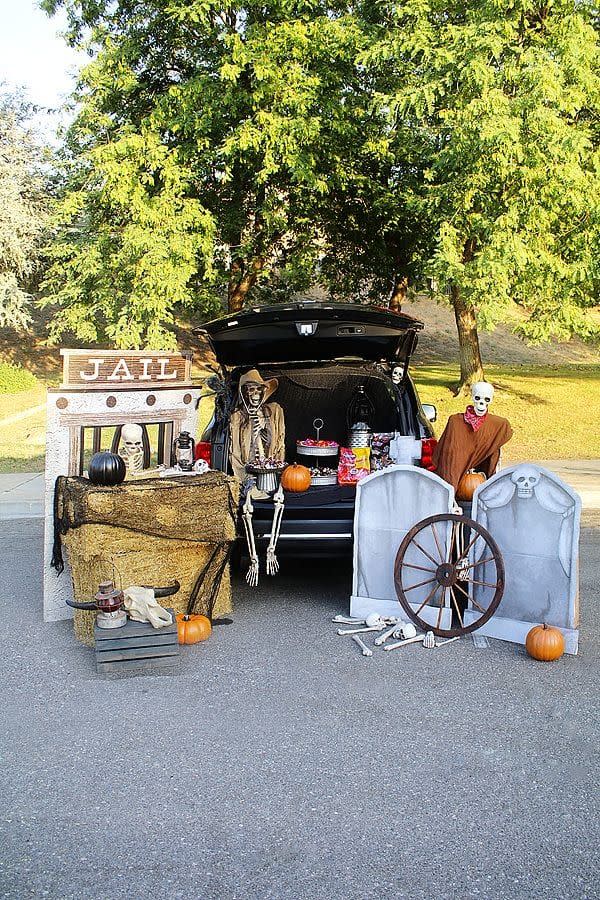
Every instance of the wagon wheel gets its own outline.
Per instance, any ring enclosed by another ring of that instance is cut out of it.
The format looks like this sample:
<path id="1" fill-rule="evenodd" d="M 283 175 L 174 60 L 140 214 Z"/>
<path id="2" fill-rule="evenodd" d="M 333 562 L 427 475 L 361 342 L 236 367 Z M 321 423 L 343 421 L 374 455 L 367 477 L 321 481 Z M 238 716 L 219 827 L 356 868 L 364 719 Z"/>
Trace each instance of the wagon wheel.
<path id="1" fill-rule="evenodd" d="M 446 637 L 460 636 L 474 631 L 488 621 L 498 607 L 504 591 L 504 566 L 500 550 L 488 531 L 475 521 L 458 514 L 442 514 L 426 518 L 411 529 L 400 544 L 395 560 L 394 577 L 398 599 L 408 617 L 423 631 L 432 630 L 437 636 Z M 441 627 L 444 617 L 451 627 Z M 469 608 L 467 617 L 464 611 L 468 603 Z"/>

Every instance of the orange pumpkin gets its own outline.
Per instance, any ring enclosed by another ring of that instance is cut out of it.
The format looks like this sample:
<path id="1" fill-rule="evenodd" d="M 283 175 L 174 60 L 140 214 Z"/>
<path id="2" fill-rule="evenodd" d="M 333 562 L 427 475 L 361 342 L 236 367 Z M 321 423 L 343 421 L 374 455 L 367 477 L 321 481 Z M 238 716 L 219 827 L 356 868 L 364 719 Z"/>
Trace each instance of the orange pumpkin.
<path id="1" fill-rule="evenodd" d="M 296 463 L 287 467 L 283 472 L 281 478 L 281 484 L 284 489 L 291 492 L 301 492 L 305 491 L 310 487 L 311 481 L 311 475 L 309 469 Z"/>
<path id="2" fill-rule="evenodd" d="M 192 644 L 206 640 L 210 636 L 212 629 L 210 619 L 205 616 L 197 614 L 192 614 L 188 615 L 183 613 L 176 615 L 178 634 L 178 642 L 181 644 Z"/>
<path id="3" fill-rule="evenodd" d="M 544 624 L 535 626 L 528 632 L 525 645 L 528 653 L 532 658 L 542 661 L 553 661 L 558 659 L 563 655 L 565 647 L 564 636 L 558 628 Z"/>
<path id="4" fill-rule="evenodd" d="M 457 487 L 456 494 L 457 499 L 465 501 L 472 500 L 475 491 L 478 486 L 485 482 L 486 478 L 484 474 L 473 469 L 467 471 L 461 478 Z"/>

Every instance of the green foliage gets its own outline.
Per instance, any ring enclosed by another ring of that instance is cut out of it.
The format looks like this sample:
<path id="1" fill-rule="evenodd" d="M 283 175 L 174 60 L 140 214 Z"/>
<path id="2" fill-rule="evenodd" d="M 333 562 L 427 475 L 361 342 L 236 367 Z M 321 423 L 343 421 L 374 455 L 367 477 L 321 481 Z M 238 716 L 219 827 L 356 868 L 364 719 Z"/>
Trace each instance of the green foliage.
<path id="1" fill-rule="evenodd" d="M 424 166 L 420 205 L 422 218 L 435 239 L 435 251 L 423 268 L 444 295 L 451 283 L 477 311 L 479 324 L 490 327 L 505 316 L 511 299 L 521 304 L 528 316 L 522 330 L 532 341 L 591 334 L 594 329 L 585 314 L 586 308 L 598 302 L 598 249 L 600 234 L 600 197 L 598 131 L 600 100 L 598 36 L 585 3 L 563 0 L 547 4 L 534 0 L 487 0 L 467 4 L 443 0 L 404 0 L 389 7 L 390 23 L 362 60 L 382 81 L 382 107 L 388 111 L 391 132 L 411 132 L 409 147 L 428 163 Z M 400 162 L 405 159 L 404 148 L 399 144 Z"/>
<path id="2" fill-rule="evenodd" d="M 59 308 L 51 332 L 55 339 L 66 329 L 91 342 L 105 337 L 118 346 L 169 346 L 173 340 L 170 329 L 177 307 L 185 306 L 205 314 L 229 306 L 236 309 L 252 291 L 266 293 L 270 284 L 292 291 L 311 283 L 323 246 L 318 210 L 333 183 L 343 182 L 348 147 L 357 143 L 360 118 L 353 115 L 356 53 L 365 47 L 364 34 L 352 15 L 328 3 L 282 0 L 225 8 L 211 0 L 149 0 L 143 6 L 82 1 L 69 4 L 73 42 L 90 41 L 95 57 L 82 74 L 80 93 L 81 111 L 69 135 L 68 186 L 56 223 L 58 238 L 49 250 L 52 263 L 46 283 L 47 302 Z M 52 12 L 60 1 L 44 4 Z"/>
<path id="3" fill-rule="evenodd" d="M 32 390 L 38 386 L 38 381 L 32 373 L 18 366 L 3 362 L 0 362 L 0 394 L 14 393 Z"/>
<path id="4" fill-rule="evenodd" d="M 43 170 L 44 152 L 24 123 L 30 111 L 28 104 L 20 97 L 7 92 L 0 84 L 0 327 L 25 327 L 29 320 L 27 308 L 30 298 L 28 290 L 38 270 L 40 244 L 47 221 L 48 195 Z"/>

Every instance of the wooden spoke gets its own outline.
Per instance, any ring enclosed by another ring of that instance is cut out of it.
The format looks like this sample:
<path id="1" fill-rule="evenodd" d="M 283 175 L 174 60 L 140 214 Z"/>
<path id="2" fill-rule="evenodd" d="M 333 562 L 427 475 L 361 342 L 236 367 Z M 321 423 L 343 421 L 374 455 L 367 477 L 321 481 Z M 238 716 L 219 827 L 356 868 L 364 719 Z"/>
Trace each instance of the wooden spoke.
<path id="1" fill-rule="evenodd" d="M 497 583 L 492 583 L 474 579 L 466 578 L 465 580 L 473 584 L 494 588 L 497 588 Z"/>
<path id="2" fill-rule="evenodd" d="M 440 555 L 440 562 L 443 563 L 445 559 L 445 555 L 442 549 L 434 523 L 431 523 L 431 527 L 437 548 Z"/>
<path id="3" fill-rule="evenodd" d="M 480 537 L 481 535 L 477 532 L 475 536 L 468 545 L 462 552 L 455 562 L 456 566 L 464 557 L 465 559 L 468 553 L 471 548 Z"/>
<path id="4" fill-rule="evenodd" d="M 413 540 L 413 543 L 436 567 L 440 564 L 415 540 Z"/>
<path id="5" fill-rule="evenodd" d="M 423 602 L 419 607 L 416 613 L 417 616 L 433 597 L 439 586 L 439 583 L 437 583 Z"/>
<path id="6" fill-rule="evenodd" d="M 437 582 L 437 581 L 438 580 L 435 578 L 427 580 L 414 584 L 407 587 L 404 587 L 404 590 L 407 591 L 412 590 L 418 587 L 433 583 L 434 581 Z"/>
<path id="7" fill-rule="evenodd" d="M 447 586 L 445 586 L 442 593 L 440 600 L 440 606 L 437 619 L 436 626 L 439 629 L 441 625 L 441 621 L 444 608 L 444 603 L 447 590 Z"/>
<path id="8" fill-rule="evenodd" d="M 436 570 L 424 567 L 409 563 L 403 562 L 402 564 L 403 568 L 411 568 L 426 572 L 435 573 Z"/>
<path id="9" fill-rule="evenodd" d="M 485 564 L 489 562 L 492 562 L 496 560 L 496 556 L 492 556 L 485 559 L 481 559 L 473 563 L 469 563 L 460 567 L 464 570 L 476 567 L 476 566 Z"/>
<path id="10" fill-rule="evenodd" d="M 453 590 L 451 589 L 450 593 L 451 599 L 454 604 L 455 609 L 457 614 L 462 628 L 464 628 L 464 621 L 461 613 L 460 608 L 455 597 Z"/>

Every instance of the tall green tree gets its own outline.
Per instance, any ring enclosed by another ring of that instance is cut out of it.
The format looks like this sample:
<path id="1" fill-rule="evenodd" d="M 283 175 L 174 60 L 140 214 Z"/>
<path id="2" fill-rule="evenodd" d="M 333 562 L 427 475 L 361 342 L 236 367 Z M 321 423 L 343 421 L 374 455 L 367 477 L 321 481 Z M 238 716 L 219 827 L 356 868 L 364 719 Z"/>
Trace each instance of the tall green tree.
<path id="1" fill-rule="evenodd" d="M 224 6 L 214 0 L 124 0 L 117 5 L 107 0 L 74 0 L 68 3 L 72 42 L 88 45 L 94 59 L 81 75 L 80 112 L 69 136 L 69 180 L 57 223 L 58 238 L 50 250 L 53 261 L 46 284 L 48 301 L 59 308 L 52 331 L 55 336 L 67 329 L 90 341 L 105 337 L 119 346 L 168 346 L 173 340 L 170 330 L 176 310 L 186 307 L 212 312 L 225 306 L 236 312 L 275 272 L 291 286 L 307 286 L 324 247 L 316 210 L 333 185 L 345 177 L 347 147 L 357 142 L 371 100 L 357 89 L 356 56 L 366 45 L 362 26 L 343 4 L 324 0 L 272 0 Z M 63 0 L 44 0 L 45 9 L 53 13 Z"/>
<path id="2" fill-rule="evenodd" d="M 44 148 L 26 124 L 31 111 L 30 106 L 24 99 L 0 86 L 0 327 L 25 327 L 29 321 L 30 290 L 39 271 L 41 245 L 48 220 L 49 194 L 44 165 Z"/>
<path id="3" fill-rule="evenodd" d="M 380 101 L 392 128 L 407 133 L 428 161 L 423 170 L 421 214 L 436 238 L 435 251 L 422 270 L 453 303 L 459 338 L 462 386 L 483 376 L 477 326 L 491 327 L 503 318 L 513 300 L 527 313 L 523 333 L 532 340 L 569 337 L 573 332 L 588 336 L 593 330 L 585 310 L 598 301 L 599 183 L 598 127 L 600 107 L 599 46 L 590 6 L 574 0 L 479 0 L 465 3 L 442 0 L 402 0 L 389 6 L 389 21 L 362 59 L 384 84 Z"/>

